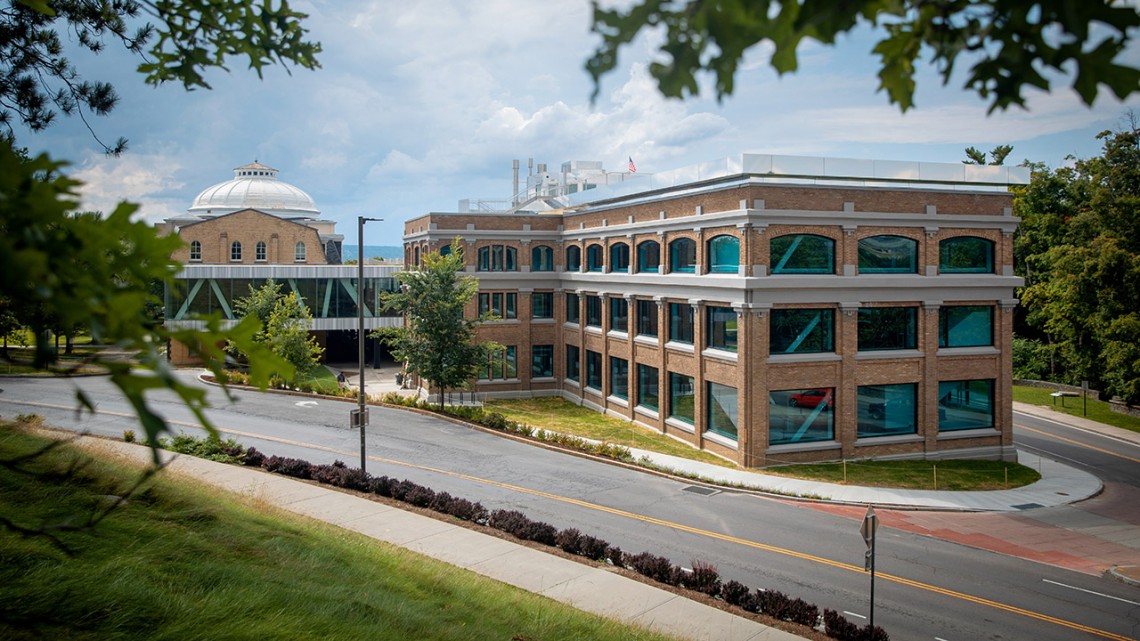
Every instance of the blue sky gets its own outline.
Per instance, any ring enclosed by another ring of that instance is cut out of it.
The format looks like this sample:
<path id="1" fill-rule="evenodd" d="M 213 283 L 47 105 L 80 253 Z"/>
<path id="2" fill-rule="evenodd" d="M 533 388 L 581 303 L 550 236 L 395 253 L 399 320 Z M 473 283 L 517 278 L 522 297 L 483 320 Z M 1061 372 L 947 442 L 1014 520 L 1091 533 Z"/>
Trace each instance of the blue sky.
<path id="1" fill-rule="evenodd" d="M 605 79 L 597 104 L 590 105 L 591 82 L 583 67 L 598 39 L 589 33 L 589 1 L 427 0 L 409 3 L 365 0 L 292 2 L 311 17 L 305 23 L 324 49 L 318 71 L 269 69 L 262 80 L 235 59 L 230 73 L 210 72 L 211 91 L 186 92 L 179 86 L 149 87 L 134 70 L 138 60 L 114 49 L 96 58 L 72 56 L 84 74 L 113 82 L 123 101 L 110 116 L 88 120 L 102 139 L 129 138 L 129 151 L 117 159 L 103 156 L 80 120 L 67 117 L 45 132 L 21 138 L 31 149 L 71 160 L 88 208 L 108 210 L 124 198 L 142 204 L 141 215 L 154 222 L 185 210 L 199 191 L 232 177 L 232 169 L 256 160 L 280 170 L 280 179 L 304 189 L 350 243 L 356 241 L 356 215 L 385 218 L 367 227 L 366 244 L 399 244 L 403 220 L 431 211 L 454 211 L 460 198 L 507 200 L 511 190 L 511 160 L 533 158 L 556 169 L 565 160 L 601 160 L 610 171 L 621 171 L 631 156 L 644 174 L 748 152 L 958 163 L 965 148 L 1013 144 L 1012 162 L 1028 159 L 1058 166 L 1070 155 L 1084 158 L 1099 153 L 1098 131 L 1119 127 L 1126 110 L 1140 106 L 1138 96 L 1122 103 L 1103 90 L 1094 108 L 1085 107 L 1065 84 L 1048 94 L 1029 89 L 1029 108 L 987 115 L 985 102 L 953 82 L 946 88 L 930 65 L 920 66 L 915 108 L 902 115 L 877 88 L 874 34 L 864 27 L 834 46 L 801 45 L 799 73 L 780 77 L 767 65 L 768 47 L 754 47 L 737 77 L 735 95 L 719 103 L 711 93 L 683 101 L 661 99 L 644 69 L 653 58 L 651 33 L 623 51 L 618 68 Z M 1133 47 L 1126 59 L 1140 67 L 1140 48 Z"/>

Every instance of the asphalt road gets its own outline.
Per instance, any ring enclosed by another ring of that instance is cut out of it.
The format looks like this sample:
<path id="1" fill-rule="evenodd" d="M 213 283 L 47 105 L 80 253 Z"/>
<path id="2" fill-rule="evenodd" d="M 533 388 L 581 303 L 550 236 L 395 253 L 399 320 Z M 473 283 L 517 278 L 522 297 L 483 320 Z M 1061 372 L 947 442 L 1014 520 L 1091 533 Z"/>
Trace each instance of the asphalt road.
<path id="1" fill-rule="evenodd" d="M 401 410 L 374 408 L 368 436 L 369 472 L 410 479 L 427 486 L 478 501 L 491 509 L 516 509 L 561 528 L 574 526 L 631 552 L 650 551 L 687 566 L 694 558 L 717 565 L 725 579 L 783 592 L 844 613 L 858 623 L 869 614 L 869 577 L 862 569 L 865 544 L 851 521 L 799 506 L 796 502 L 738 492 L 696 493 L 691 484 L 549 450 Z M 1140 623 L 1140 590 L 1111 581 L 899 531 L 879 529 L 875 621 L 897 639 L 938 639 L 949 641 L 984 639 L 1136 639 Z M 211 419 L 224 431 L 265 452 L 325 463 L 340 459 L 354 466 L 359 459 L 359 433 L 347 426 L 353 404 L 272 394 L 237 392 L 235 404 L 213 389 Z M 0 416 L 39 413 L 51 424 L 116 437 L 126 429 L 138 430 L 129 407 L 103 377 L 67 381 L 55 379 L 0 379 Z M 154 406 L 179 428 L 195 432 L 193 417 L 169 395 L 159 395 Z M 81 384 L 98 406 L 98 415 L 76 417 L 72 386 Z M 1121 468 L 1122 479 L 1133 473 Z"/>

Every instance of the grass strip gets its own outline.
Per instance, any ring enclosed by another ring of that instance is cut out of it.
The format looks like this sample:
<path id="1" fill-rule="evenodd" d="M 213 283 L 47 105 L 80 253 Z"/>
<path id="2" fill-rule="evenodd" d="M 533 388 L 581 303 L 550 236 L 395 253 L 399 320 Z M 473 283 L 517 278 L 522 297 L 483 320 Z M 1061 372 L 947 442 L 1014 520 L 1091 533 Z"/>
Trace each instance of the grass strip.
<path id="1" fill-rule="evenodd" d="M 731 468 L 737 467 L 730 462 L 707 452 L 702 451 L 638 424 L 604 415 L 588 408 L 576 405 L 558 397 L 546 397 L 527 399 L 507 399 L 488 401 L 486 410 L 502 413 L 506 418 L 538 428 L 669 455 L 681 457 Z"/>
<path id="2" fill-rule="evenodd" d="M 371 539 L 273 510 L 259 510 L 230 496 L 185 480 L 159 477 L 137 492 L 93 529 L 57 533 L 72 554 L 66 554 L 43 537 L 23 537 L 8 528 L 0 528 L 0 638 L 16 641 L 47 638 L 108 639 L 455 639 L 551 640 L 562 639 L 665 639 L 670 638 L 581 612 L 564 605 Z M 65 522 L 78 523 L 131 485 L 139 472 L 92 459 L 66 446 L 24 464 L 24 473 L 0 466 L 0 515 L 27 528 Z M 0 422 L 0 458 L 7 461 L 42 447 L 46 440 Z"/>
<path id="3" fill-rule="evenodd" d="M 1109 403 L 1098 400 L 1090 395 L 1087 400 L 1087 416 L 1085 412 L 1085 400 L 1080 397 L 1055 398 L 1050 396 L 1054 390 L 1027 386 L 1013 385 L 1013 401 L 1039 406 L 1044 406 L 1056 411 L 1140 433 L 1140 418 L 1112 411 Z"/>

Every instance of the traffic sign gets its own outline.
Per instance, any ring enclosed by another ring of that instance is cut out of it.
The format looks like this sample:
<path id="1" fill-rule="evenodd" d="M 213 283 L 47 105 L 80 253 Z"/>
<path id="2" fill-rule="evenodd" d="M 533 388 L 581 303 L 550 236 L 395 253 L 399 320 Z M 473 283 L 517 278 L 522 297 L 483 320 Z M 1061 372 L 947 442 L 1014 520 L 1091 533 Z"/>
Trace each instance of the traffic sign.
<path id="1" fill-rule="evenodd" d="M 860 533 L 869 549 L 872 545 L 872 541 L 877 530 L 878 524 L 877 516 L 874 511 L 873 506 L 869 506 L 860 527 Z"/>

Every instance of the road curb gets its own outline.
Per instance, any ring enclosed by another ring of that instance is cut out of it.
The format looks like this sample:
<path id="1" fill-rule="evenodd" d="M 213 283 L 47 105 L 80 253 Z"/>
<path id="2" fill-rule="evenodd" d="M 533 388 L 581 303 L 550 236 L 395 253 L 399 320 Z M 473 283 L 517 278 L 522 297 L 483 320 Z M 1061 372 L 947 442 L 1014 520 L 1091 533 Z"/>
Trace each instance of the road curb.
<path id="1" fill-rule="evenodd" d="M 1117 566 L 1109 569 L 1108 574 L 1117 580 L 1130 585 L 1140 587 L 1140 566 Z"/>

